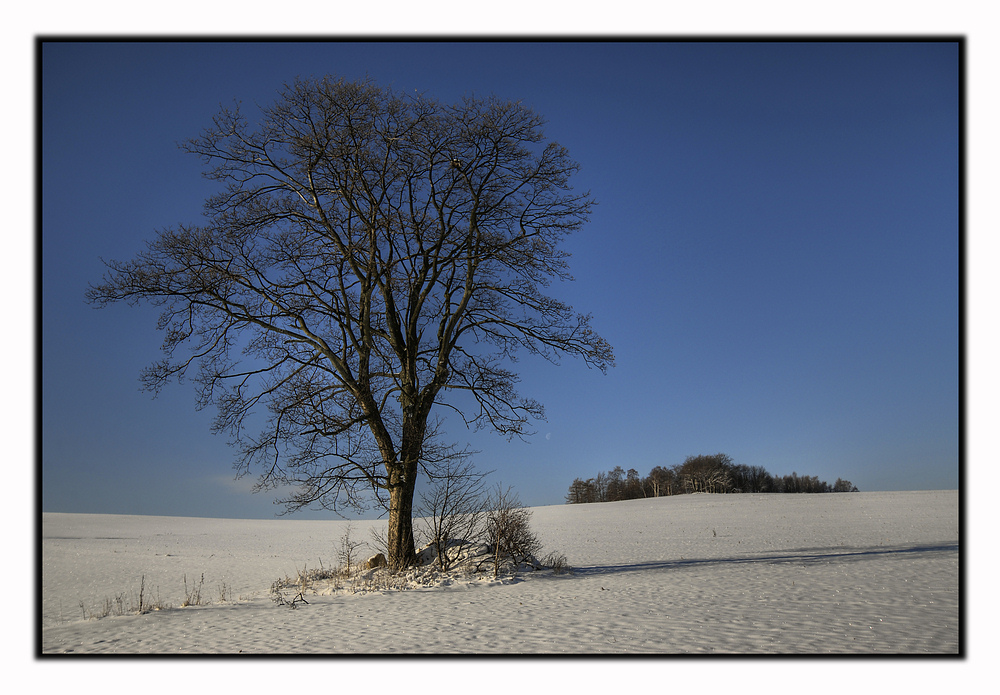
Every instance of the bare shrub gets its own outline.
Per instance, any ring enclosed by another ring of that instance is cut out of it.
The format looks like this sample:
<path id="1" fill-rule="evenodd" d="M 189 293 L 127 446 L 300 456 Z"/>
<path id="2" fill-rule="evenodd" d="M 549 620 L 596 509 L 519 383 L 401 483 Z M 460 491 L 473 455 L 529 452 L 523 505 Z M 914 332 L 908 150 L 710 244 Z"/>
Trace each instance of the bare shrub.
<path id="1" fill-rule="evenodd" d="M 147 591 L 145 584 L 145 575 L 142 575 L 138 592 L 118 592 L 112 597 L 106 597 L 97 611 L 89 611 L 83 601 L 79 603 L 84 619 L 100 619 L 111 616 L 137 615 L 155 611 L 169 609 L 169 605 L 162 602 L 158 594 L 155 602 Z"/>
<path id="2" fill-rule="evenodd" d="M 525 563 L 537 565 L 534 555 L 540 548 L 541 544 L 530 528 L 531 511 L 523 506 L 514 492 L 509 487 L 505 490 L 498 484 L 488 501 L 485 523 L 487 541 L 492 551 L 493 573 L 495 578 L 505 566 L 509 566 L 512 572 L 516 572 L 518 567 Z"/>
<path id="3" fill-rule="evenodd" d="M 154 610 L 161 610 L 164 606 L 157 595 L 155 603 L 152 599 L 150 595 L 146 590 L 145 581 L 145 575 L 142 574 L 138 596 L 133 595 L 132 601 L 129 607 L 129 612 L 137 614 L 147 613 Z"/>
<path id="4" fill-rule="evenodd" d="M 467 545 L 478 541 L 483 535 L 487 504 L 483 480 L 488 473 L 479 473 L 468 459 L 468 451 L 449 455 L 439 472 L 431 474 L 432 486 L 420 495 L 421 501 L 419 512 L 424 521 L 425 531 L 435 551 L 438 569 L 448 571 L 456 559 L 462 557 Z"/>
<path id="5" fill-rule="evenodd" d="M 571 571 L 564 554 L 552 552 L 540 563 L 536 557 L 542 545 L 530 528 L 531 510 L 524 507 L 512 489 L 499 486 L 491 493 L 485 495 L 482 484 L 483 474 L 477 473 L 463 460 L 462 465 L 442 468 L 438 486 L 424 494 L 425 529 L 433 540 L 417 554 L 418 564 L 394 571 L 378 562 L 366 563 L 355 552 L 363 543 L 351 541 L 351 527 L 344 533 L 338 555 L 341 564 L 332 568 L 309 569 L 305 566 L 297 572 L 297 577 L 277 580 L 271 586 L 271 597 L 276 603 L 294 608 L 305 602 L 304 593 L 396 591 L 422 586 L 447 586 L 461 576 L 467 578 L 482 572 L 491 572 L 493 579 L 527 569 L 538 570 L 551 569 L 555 575 Z M 384 535 L 373 529 L 371 547 L 384 549 Z M 313 586 L 319 580 L 328 580 L 321 586 Z"/>
<path id="6" fill-rule="evenodd" d="M 370 546 L 377 552 L 379 552 L 388 557 L 389 544 L 388 543 L 388 526 L 379 528 L 373 527 L 370 530 Z"/>
<path id="7" fill-rule="evenodd" d="M 225 582 L 221 582 L 218 587 L 219 602 L 222 603 L 232 602 L 232 587 Z"/>
<path id="8" fill-rule="evenodd" d="M 337 552 L 338 559 L 343 567 L 345 575 L 350 575 L 357 550 L 366 544 L 360 541 L 353 541 L 351 538 L 352 528 L 349 523 L 342 537 L 341 536 L 340 546 Z"/>
<path id="9" fill-rule="evenodd" d="M 568 572 L 572 572 L 565 555 L 561 553 L 551 552 L 540 562 L 541 566 L 552 570 L 554 574 L 563 574 Z"/>
<path id="10" fill-rule="evenodd" d="M 204 582 L 204 573 L 202 573 L 200 580 L 197 585 L 192 584 L 191 590 L 189 592 L 186 577 L 186 573 L 183 577 L 185 598 L 181 603 L 181 607 L 195 606 L 202 605 L 203 602 L 201 592 Z"/>
<path id="11" fill-rule="evenodd" d="M 288 585 L 283 580 L 276 580 L 272 585 L 269 593 L 272 601 L 279 605 L 283 605 L 295 610 L 300 604 L 304 604 L 308 605 L 308 601 L 304 598 L 303 593 L 305 589 L 301 589 L 289 599 L 282 590 Z"/>

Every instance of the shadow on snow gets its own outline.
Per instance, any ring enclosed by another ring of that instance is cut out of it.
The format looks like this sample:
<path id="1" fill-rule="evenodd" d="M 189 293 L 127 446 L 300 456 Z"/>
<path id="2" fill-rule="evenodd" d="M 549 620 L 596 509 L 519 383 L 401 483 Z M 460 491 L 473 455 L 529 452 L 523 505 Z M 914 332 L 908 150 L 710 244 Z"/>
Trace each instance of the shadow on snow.
<path id="1" fill-rule="evenodd" d="M 957 553 L 959 549 L 959 542 L 946 542 L 937 544 L 905 546 L 879 546 L 861 549 L 807 548 L 786 551 L 779 554 L 764 554 L 739 557 L 696 559 L 684 559 L 665 561 L 654 561 L 614 565 L 574 566 L 571 571 L 577 576 L 597 576 L 625 572 L 679 569 L 694 567 L 717 566 L 747 564 L 780 564 L 789 563 L 808 564 L 869 559 L 876 557 L 908 554 L 913 555 L 922 555 L 938 553 Z"/>

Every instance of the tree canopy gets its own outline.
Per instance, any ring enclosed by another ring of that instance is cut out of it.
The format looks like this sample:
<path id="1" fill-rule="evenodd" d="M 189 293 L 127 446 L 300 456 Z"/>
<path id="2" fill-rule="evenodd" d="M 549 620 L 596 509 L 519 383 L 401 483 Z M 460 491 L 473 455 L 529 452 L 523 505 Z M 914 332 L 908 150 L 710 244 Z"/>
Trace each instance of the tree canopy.
<path id="1" fill-rule="evenodd" d="M 554 361 L 568 353 L 605 372 L 614 362 L 612 347 L 591 328 L 590 317 L 543 293 L 552 280 L 570 278 L 561 240 L 585 224 L 594 203 L 589 194 L 574 192 L 570 180 L 579 168 L 562 146 L 544 139 L 542 118 L 521 103 L 472 97 L 448 105 L 419 94 L 401 95 L 368 81 L 352 82 L 328 77 L 296 81 L 283 88 L 275 102 L 252 119 L 237 106 L 222 110 L 208 129 L 182 146 L 203 159 L 219 190 L 205 202 L 205 223 L 162 230 L 134 260 L 108 262 L 106 278 L 87 292 L 93 304 L 150 302 L 161 307 L 164 358 L 142 373 L 143 384 L 154 392 L 175 378 L 189 377 L 196 383 L 198 404 L 218 408 L 213 430 L 230 434 L 238 449 L 237 474 L 257 473 L 259 490 L 291 485 L 295 492 L 284 501 L 289 511 L 313 504 L 333 509 L 379 502 L 389 508 L 389 565 L 396 570 L 413 560 L 412 497 L 418 473 L 449 453 L 435 442 L 432 409 L 438 403 L 460 413 L 467 424 L 512 436 L 525 435 L 528 420 L 544 416 L 541 404 L 520 395 L 511 363 L 522 350 Z"/>

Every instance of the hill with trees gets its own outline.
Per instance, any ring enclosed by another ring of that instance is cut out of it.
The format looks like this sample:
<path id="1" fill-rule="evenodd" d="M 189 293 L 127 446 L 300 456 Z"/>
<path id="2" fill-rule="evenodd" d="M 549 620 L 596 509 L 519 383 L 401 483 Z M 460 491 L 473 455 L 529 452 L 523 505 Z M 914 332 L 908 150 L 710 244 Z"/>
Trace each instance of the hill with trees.
<path id="1" fill-rule="evenodd" d="M 642 477 L 634 467 L 626 471 L 619 465 L 609 472 L 600 472 L 593 478 L 584 479 L 576 478 L 570 486 L 566 499 L 569 504 L 613 501 L 694 493 L 800 493 L 857 492 L 858 488 L 849 481 L 838 478 L 833 485 L 812 476 L 799 476 L 796 472 L 783 476 L 774 476 L 763 467 L 737 464 L 727 454 L 689 456 L 683 463 L 671 467 L 655 466 L 646 477 Z"/>

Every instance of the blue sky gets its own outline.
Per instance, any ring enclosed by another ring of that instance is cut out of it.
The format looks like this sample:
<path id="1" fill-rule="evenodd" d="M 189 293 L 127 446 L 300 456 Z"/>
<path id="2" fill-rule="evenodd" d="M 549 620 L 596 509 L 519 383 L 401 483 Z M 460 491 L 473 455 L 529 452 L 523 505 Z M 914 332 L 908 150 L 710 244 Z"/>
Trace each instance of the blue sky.
<path id="1" fill-rule="evenodd" d="M 154 399 L 139 390 L 138 372 L 160 355 L 155 307 L 92 309 L 83 298 L 88 283 L 101 280 L 104 259 L 130 259 L 158 229 L 198 221 L 211 184 L 201 178 L 201 162 L 176 146 L 208 125 L 221 105 L 269 103 L 282 84 L 299 76 L 330 74 L 374 80 L 403 92 L 417 90 L 447 101 L 492 93 L 527 103 L 548 119 L 547 136 L 566 146 L 582 167 L 576 185 L 600 201 L 588 225 L 567 242 L 575 282 L 554 286 L 551 293 L 594 317 L 593 326 L 615 346 L 617 366 L 606 376 L 570 359 L 557 367 L 525 357 L 520 363 L 522 394 L 542 401 L 549 417 L 526 444 L 451 424 L 448 437 L 482 451 L 476 461 L 531 505 L 561 504 L 571 480 L 621 465 L 646 474 L 652 466 L 680 464 L 689 455 L 720 452 L 772 472 L 848 478 L 863 490 L 937 489 L 958 487 L 959 399 L 959 46 L 954 43 L 678 43 L 390 43 L 53 43 L 43 46 L 41 68 L 41 479 L 43 511 L 92 512 L 266 518 L 280 510 L 266 496 L 248 494 L 248 481 L 234 481 L 226 438 L 209 434 L 213 412 L 195 410 L 192 386 L 173 386 Z"/>

